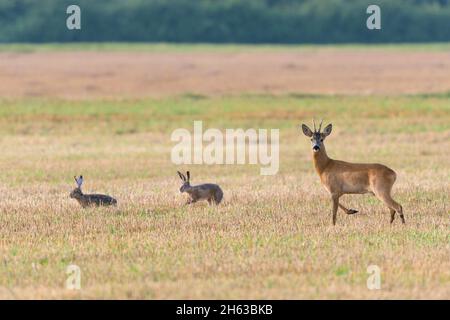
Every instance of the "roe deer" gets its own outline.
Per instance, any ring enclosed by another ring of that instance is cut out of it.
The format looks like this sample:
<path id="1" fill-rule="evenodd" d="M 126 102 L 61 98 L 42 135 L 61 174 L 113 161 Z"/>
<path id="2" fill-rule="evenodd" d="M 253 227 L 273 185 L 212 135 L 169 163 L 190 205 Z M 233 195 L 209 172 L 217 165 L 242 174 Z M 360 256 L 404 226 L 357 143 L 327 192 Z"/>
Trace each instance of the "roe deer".
<path id="1" fill-rule="evenodd" d="M 345 194 L 357 194 L 372 193 L 388 207 L 391 215 L 390 222 L 394 221 L 396 211 L 400 216 L 402 223 L 405 223 L 402 206 L 391 198 L 391 190 L 396 178 L 396 174 L 393 170 L 382 164 L 373 164 L 351 163 L 329 158 L 325 150 L 324 139 L 332 132 L 332 124 L 327 125 L 321 134 L 321 131 L 322 121 L 317 131 L 314 122 L 314 132 L 306 125 L 302 123 L 302 131 L 306 136 L 311 138 L 312 146 L 312 151 L 314 167 L 320 178 L 321 182 L 331 195 L 332 201 L 332 221 L 335 226 L 338 207 L 348 214 L 353 214 L 359 212 L 352 209 L 348 209 L 339 203 L 339 198 Z"/>

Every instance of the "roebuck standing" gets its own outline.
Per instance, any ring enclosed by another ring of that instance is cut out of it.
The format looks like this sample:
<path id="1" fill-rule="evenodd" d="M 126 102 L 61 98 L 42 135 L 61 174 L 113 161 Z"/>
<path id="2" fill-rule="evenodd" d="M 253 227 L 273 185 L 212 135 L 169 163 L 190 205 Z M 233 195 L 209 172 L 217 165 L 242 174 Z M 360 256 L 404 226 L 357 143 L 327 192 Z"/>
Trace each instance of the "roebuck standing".
<path id="1" fill-rule="evenodd" d="M 330 194 L 332 199 L 332 217 L 333 225 L 336 224 L 337 211 L 340 207 L 346 214 L 353 214 L 359 212 L 352 209 L 348 209 L 339 203 L 339 198 L 345 194 L 359 194 L 372 193 L 388 207 L 391 215 L 390 222 L 394 221 L 396 211 L 400 216 L 402 222 L 405 223 L 402 206 L 391 198 L 391 190 L 396 178 L 396 174 L 393 170 L 382 164 L 363 164 L 346 162 L 329 158 L 326 152 L 324 141 L 327 136 L 329 136 L 332 130 L 332 124 L 327 125 L 323 131 L 324 132 L 320 132 L 322 124 L 321 122 L 317 131 L 314 123 L 314 132 L 306 125 L 302 123 L 302 128 L 303 132 L 306 136 L 311 138 L 313 160 L 314 166 L 323 184 Z"/>

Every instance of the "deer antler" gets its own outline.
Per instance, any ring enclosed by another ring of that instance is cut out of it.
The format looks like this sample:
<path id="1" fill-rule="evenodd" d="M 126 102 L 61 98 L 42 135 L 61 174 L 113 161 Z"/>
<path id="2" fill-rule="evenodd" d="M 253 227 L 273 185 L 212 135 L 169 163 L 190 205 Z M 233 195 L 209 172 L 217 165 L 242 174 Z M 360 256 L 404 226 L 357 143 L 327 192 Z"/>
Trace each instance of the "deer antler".
<path id="1" fill-rule="evenodd" d="M 314 132 L 316 132 L 316 127 L 314 117 L 313 120 Z"/>
<path id="2" fill-rule="evenodd" d="M 318 132 L 320 133 L 322 124 L 323 122 L 323 118 L 320 123 Z"/>

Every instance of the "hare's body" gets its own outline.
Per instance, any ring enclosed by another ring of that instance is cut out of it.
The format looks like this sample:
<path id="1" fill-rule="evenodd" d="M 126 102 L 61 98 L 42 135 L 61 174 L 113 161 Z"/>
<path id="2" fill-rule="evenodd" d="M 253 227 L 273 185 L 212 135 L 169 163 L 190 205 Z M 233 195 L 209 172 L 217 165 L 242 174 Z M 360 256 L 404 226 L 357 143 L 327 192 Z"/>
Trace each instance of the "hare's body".
<path id="1" fill-rule="evenodd" d="M 117 205 L 117 200 L 111 197 L 111 196 L 100 194 L 83 194 L 79 188 L 78 189 L 77 187 L 78 191 L 75 190 L 71 193 L 71 197 L 77 200 L 80 205 L 84 208 L 91 206 L 109 206 L 113 205 L 113 206 Z"/>
<path id="2" fill-rule="evenodd" d="M 73 190 L 70 194 L 70 197 L 78 201 L 79 204 L 84 208 L 92 206 L 113 206 L 117 205 L 117 200 L 110 196 L 101 194 L 83 194 L 82 189 L 81 191 L 81 186 L 83 182 L 83 177 L 81 176 L 78 178 L 75 177 L 78 187 Z"/>
<path id="3" fill-rule="evenodd" d="M 191 199 L 190 199 L 189 203 L 194 203 L 200 200 L 207 200 L 210 204 L 214 203 L 219 204 L 223 198 L 223 191 L 218 185 L 214 184 L 201 184 L 203 185 L 191 186 L 184 191 L 188 193 Z"/>
<path id="4" fill-rule="evenodd" d="M 223 192 L 221 188 L 216 184 L 212 184 L 210 183 L 193 186 L 190 185 L 190 174 L 188 170 L 187 174 L 187 178 L 179 172 L 178 173 L 183 182 L 181 189 L 180 187 L 180 192 L 185 192 L 191 197 L 187 203 L 188 204 L 194 203 L 198 201 L 205 200 L 210 204 L 218 204 L 222 201 L 223 197 Z"/>

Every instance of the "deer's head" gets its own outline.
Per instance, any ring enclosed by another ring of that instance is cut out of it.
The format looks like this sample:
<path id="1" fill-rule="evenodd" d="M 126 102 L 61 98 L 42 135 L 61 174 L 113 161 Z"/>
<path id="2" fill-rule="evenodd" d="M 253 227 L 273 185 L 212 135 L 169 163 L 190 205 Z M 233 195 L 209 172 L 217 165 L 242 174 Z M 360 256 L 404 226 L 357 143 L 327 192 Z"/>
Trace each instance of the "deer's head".
<path id="1" fill-rule="evenodd" d="M 322 133 L 321 131 L 322 121 L 321 122 L 318 130 L 316 130 L 316 126 L 314 121 L 313 119 L 314 131 L 311 130 L 307 125 L 303 124 L 302 125 L 302 130 L 303 132 L 306 136 L 311 138 L 311 143 L 313 152 L 317 152 L 320 151 L 324 144 L 323 143 L 326 137 L 331 134 L 332 128 L 332 124 L 328 124 L 324 129 Z"/>

